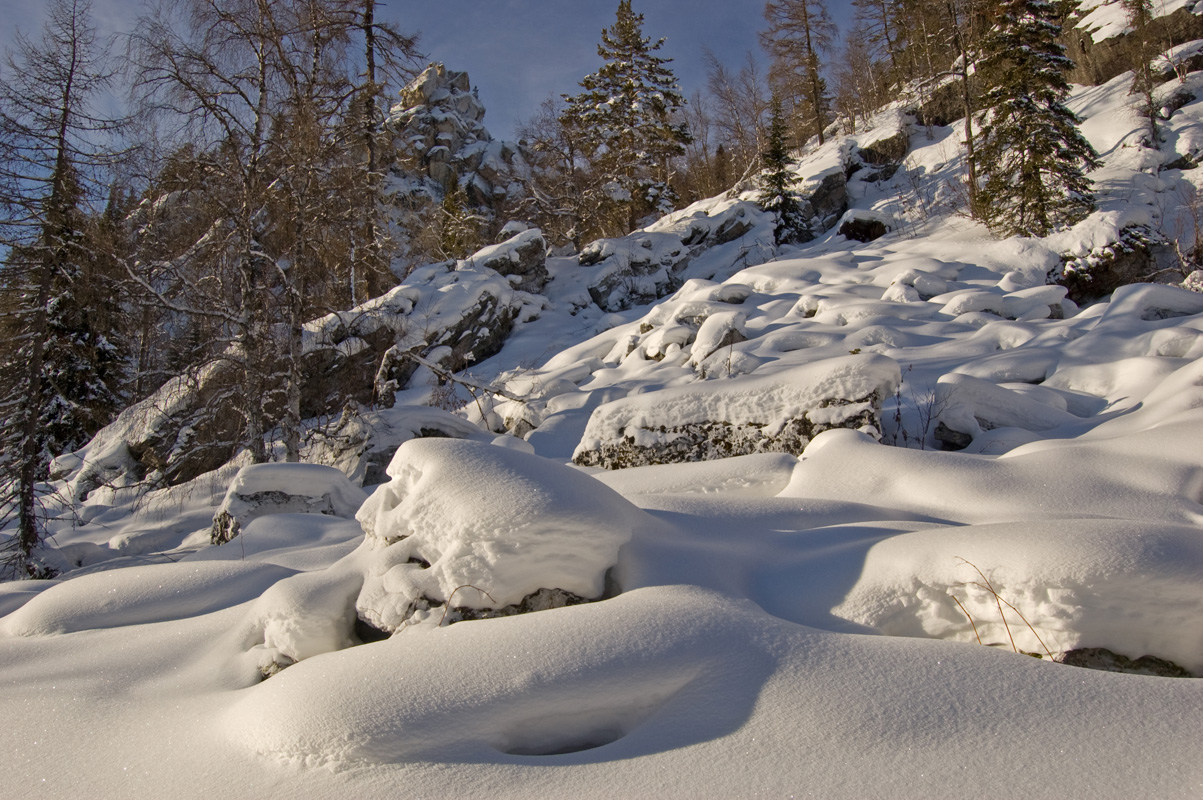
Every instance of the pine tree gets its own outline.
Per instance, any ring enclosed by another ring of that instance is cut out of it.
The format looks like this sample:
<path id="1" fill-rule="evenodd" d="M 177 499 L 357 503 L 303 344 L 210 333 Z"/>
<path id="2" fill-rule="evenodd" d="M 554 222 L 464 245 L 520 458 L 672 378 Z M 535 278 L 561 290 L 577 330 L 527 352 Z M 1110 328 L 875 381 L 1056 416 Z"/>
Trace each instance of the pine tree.
<path id="1" fill-rule="evenodd" d="M 775 97 L 772 101 L 767 147 L 762 156 L 763 171 L 761 175 L 759 203 L 765 210 L 775 213 L 777 221 L 774 233 L 777 245 L 809 240 L 812 236 L 804 218 L 799 200 L 792 188 L 796 176 L 789 169 L 790 159 L 786 143 L 787 128 L 780 100 Z"/>
<path id="2" fill-rule="evenodd" d="M 614 25 L 603 31 L 597 54 L 606 62 L 599 70 L 581 80 L 582 93 L 567 97 L 562 122 L 580 141 L 593 170 L 601 174 L 601 190 L 617 212 L 626 211 L 626 230 L 635 228 L 640 217 L 650 212 L 663 213 L 672 210 L 675 198 L 670 187 L 671 159 L 681 155 L 690 137 L 686 124 L 678 117 L 685 102 L 666 58 L 655 55 L 666 41 L 662 38 L 654 43 L 643 35 L 643 15 L 633 12 L 630 0 L 620 0 Z"/>
<path id="3" fill-rule="evenodd" d="M 978 149 L 978 168 L 985 181 L 979 194 L 980 207 L 986 210 L 988 224 L 1002 235 L 1046 236 L 1057 227 L 1082 220 L 1094 207 L 1091 183 L 1084 173 L 1100 164 L 1097 154 L 1077 128 L 1080 120 L 1064 103 L 1070 89 L 1063 73 L 1073 65 L 1056 39 L 1060 32 L 1052 4 L 1043 0 L 1005 0 L 1000 7 L 1000 21 L 986 36 L 981 70 L 987 90 L 983 103 L 987 108 Z"/>

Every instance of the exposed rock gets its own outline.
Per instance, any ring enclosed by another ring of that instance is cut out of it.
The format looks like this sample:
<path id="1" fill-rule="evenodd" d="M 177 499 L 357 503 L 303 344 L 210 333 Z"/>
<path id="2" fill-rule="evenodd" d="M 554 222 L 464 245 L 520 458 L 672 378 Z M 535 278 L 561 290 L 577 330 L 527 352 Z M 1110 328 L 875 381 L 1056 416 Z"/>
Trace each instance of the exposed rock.
<path id="1" fill-rule="evenodd" d="M 1146 280 L 1155 274 L 1177 265 L 1177 257 L 1173 245 L 1158 233 L 1144 226 L 1134 226 L 1121 230 L 1117 241 L 1099 248 L 1083 256 L 1063 256 L 1062 265 L 1048 276 L 1049 282 L 1067 287 L 1069 299 L 1080 305 L 1103 298 L 1121 286 Z"/>
<path id="2" fill-rule="evenodd" d="M 681 286 L 677 274 L 690 260 L 692 252 L 675 234 L 644 232 L 638 235 L 617 239 L 604 239 L 593 242 L 581 252 L 579 263 L 597 270 L 597 275 L 590 282 L 588 289 L 591 299 L 602 309 L 611 312 L 621 311 L 636 305 L 648 303 L 665 296 Z"/>
<path id="3" fill-rule="evenodd" d="M 867 243 L 882 237 L 893 230 L 882 219 L 876 216 L 866 216 L 854 215 L 846 216 L 837 233 L 849 239 Z"/>
<path id="4" fill-rule="evenodd" d="M 448 611 L 447 622 L 497 618 L 548 610 L 595 602 L 605 597 L 586 598 L 561 589 L 541 589 L 525 597 L 518 603 L 496 608 L 488 608 L 478 609 L 454 606 Z"/>
<path id="5" fill-rule="evenodd" d="M 833 170 L 822 177 L 817 184 L 808 192 L 802 192 L 803 204 L 808 204 L 814 219 L 811 224 L 812 230 L 828 230 L 848 209 L 849 199 L 845 174 L 840 170 Z"/>
<path id="6" fill-rule="evenodd" d="M 1098 33 L 1079 26 L 1066 25 L 1062 35 L 1067 55 L 1074 63 L 1074 67 L 1067 75 L 1069 82 L 1093 85 L 1100 85 L 1131 69 L 1139 43 L 1133 35 L 1112 36 L 1095 42 L 1094 35 Z M 1147 34 L 1149 41 L 1157 42 L 1160 50 L 1203 38 L 1203 18 L 1186 8 L 1181 8 L 1171 14 L 1155 18 L 1149 23 Z"/>
<path id="7" fill-rule="evenodd" d="M 910 144 L 910 136 L 908 131 L 904 128 L 893 135 L 879 139 L 858 148 L 860 160 L 865 164 L 879 166 L 898 164 L 902 162 L 909 150 Z"/>
<path id="8" fill-rule="evenodd" d="M 352 484 L 342 472 L 331 467 L 314 464 L 297 464 L 278 463 L 249 465 L 241 469 L 230 485 L 223 501 L 212 519 L 211 543 L 218 546 L 233 539 L 249 521 L 259 516 L 286 513 L 311 513 L 352 518 L 367 496 L 362 490 Z"/>
<path id="9" fill-rule="evenodd" d="M 405 284 L 356 308 L 325 316 L 304 325 L 300 403 L 304 418 L 338 414 L 348 402 L 391 406 L 396 392 L 406 387 L 418 367 L 404 354 L 415 353 L 454 373 L 499 351 L 530 298 L 515 291 L 508 280 L 496 272 L 467 262 L 434 264 L 414 271 Z M 76 458 L 62 476 L 72 481 L 81 470 L 100 470 L 99 455 L 104 455 L 104 480 L 113 485 L 135 482 L 151 473 L 168 485 L 178 485 L 230 462 L 243 446 L 240 379 L 234 361 L 220 358 L 167 383 L 149 398 L 128 408 L 84 449 L 97 455 Z M 282 414 L 281 392 L 266 398 L 263 408 L 267 425 L 277 424 Z M 527 280 L 538 280 L 537 257 L 532 256 Z M 531 253 L 538 252 L 538 231 L 527 233 Z"/>
<path id="10" fill-rule="evenodd" d="M 1148 655 L 1135 659 L 1113 652 L 1105 648 L 1081 648 L 1065 652 L 1059 659 L 1061 663 L 1073 666 L 1105 671 L 1154 676 L 1178 678 L 1188 678 L 1197 677 L 1187 670 L 1171 661 Z"/>
<path id="11" fill-rule="evenodd" d="M 881 401 L 893 392 L 900 379 L 899 365 L 889 359 L 874 355 L 830 359 L 765 377 L 754 375 L 665 390 L 611 402 L 595 409 L 573 459 L 576 464 L 614 469 L 653 464 L 689 462 L 768 452 L 800 454 L 816 435 L 832 428 L 853 428 L 879 436 Z"/>
<path id="12" fill-rule="evenodd" d="M 753 229 L 754 223 L 743 214 L 738 214 L 727 217 L 710 235 L 713 245 L 724 244 L 741 238 Z"/>
<path id="13" fill-rule="evenodd" d="M 941 449 L 945 451 L 958 451 L 967 448 L 973 441 L 973 435 L 955 430 L 949 427 L 943 422 L 939 422 L 936 427 L 934 432 L 934 436 L 937 441 L 941 443 Z"/>
<path id="14" fill-rule="evenodd" d="M 539 229 L 530 229 L 517 234 L 505 242 L 485 248 L 474 255 L 471 260 L 476 264 L 495 271 L 504 276 L 512 276 L 518 280 L 512 282 L 519 290 L 536 293 L 540 292 L 546 285 L 549 279 L 549 274 L 546 266 L 547 248 L 546 242 Z"/>

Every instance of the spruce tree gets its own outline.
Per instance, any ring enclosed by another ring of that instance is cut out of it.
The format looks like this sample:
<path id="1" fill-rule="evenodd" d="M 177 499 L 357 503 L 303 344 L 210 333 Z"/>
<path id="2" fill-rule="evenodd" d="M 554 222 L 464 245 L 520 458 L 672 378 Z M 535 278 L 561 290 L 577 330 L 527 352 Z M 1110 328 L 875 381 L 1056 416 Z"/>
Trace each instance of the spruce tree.
<path id="1" fill-rule="evenodd" d="M 787 128 L 780 100 L 775 97 L 772 102 L 767 147 L 762 156 L 763 171 L 760 180 L 761 191 L 758 199 L 761 206 L 767 211 L 775 213 L 777 220 L 774 233 L 777 245 L 808 240 L 812 237 L 804 218 L 799 200 L 792 188 L 796 176 L 789 169 L 790 159 L 786 143 Z"/>
<path id="2" fill-rule="evenodd" d="M 1057 40 L 1060 30 L 1053 5 L 1043 0 L 1003 0 L 999 9 L 999 23 L 986 35 L 981 73 L 987 90 L 984 100 L 986 111 L 977 155 L 979 171 L 984 181 L 978 199 L 988 224 L 1002 235 L 1046 236 L 1059 226 L 1072 224 L 1084 218 L 1094 207 L 1091 183 L 1084 173 L 1100 164 L 1097 154 L 1077 128 L 1081 120 L 1064 104 L 1070 89 L 1064 73 L 1073 65 Z"/>
<path id="3" fill-rule="evenodd" d="M 630 0 L 620 0 L 614 25 L 603 31 L 597 54 L 606 62 L 600 69 L 579 82 L 584 91 L 574 96 L 565 96 L 566 106 L 561 117 L 564 127 L 577 136 L 594 171 L 600 173 L 599 185 L 610 205 L 626 211 L 626 228 L 633 229 L 642 215 L 651 212 L 662 214 L 672 210 L 675 198 L 670 185 L 670 161 L 683 153 L 690 136 L 686 125 L 678 113 L 685 103 L 667 59 L 656 55 L 666 40 L 662 38 L 654 43 L 643 35 L 643 15 L 633 12 Z"/>

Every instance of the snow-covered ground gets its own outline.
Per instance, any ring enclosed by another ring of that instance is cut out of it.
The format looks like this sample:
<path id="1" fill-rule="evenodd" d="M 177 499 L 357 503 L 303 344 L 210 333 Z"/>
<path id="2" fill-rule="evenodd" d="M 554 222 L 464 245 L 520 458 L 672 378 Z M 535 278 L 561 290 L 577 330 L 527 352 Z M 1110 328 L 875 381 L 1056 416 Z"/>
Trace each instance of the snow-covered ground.
<path id="1" fill-rule="evenodd" d="M 850 181 L 854 207 L 896 222 L 893 233 L 867 245 L 832 233 L 763 264 L 769 227 L 759 220 L 740 241 L 689 263 L 678 292 L 656 304 L 610 315 L 587 303 L 588 266 L 553 258 L 545 308 L 517 326 L 502 352 L 472 371 L 530 400 L 467 405 L 464 414 L 479 421 L 526 420 L 522 440 L 401 406 L 383 415 L 399 441 L 439 425 L 462 438 L 407 441 L 354 519 L 355 487 L 319 467 L 230 468 L 138 499 L 129 487 L 96 487 L 55 533 L 61 554 L 84 566 L 56 581 L 0 584 L 0 745 L 9 758 L 0 796 L 199 797 L 965 797 L 1201 797 L 1200 723 L 1203 681 L 1090 670 L 1054 663 L 1066 651 L 1101 647 L 1133 659 L 1150 654 L 1203 676 L 1203 295 L 1166 285 L 1133 285 L 1082 309 L 1044 279 L 1067 256 L 1086 258 L 1133 223 L 1174 234 L 1195 172 L 1156 169 L 1194 151 L 1203 103 L 1190 102 L 1169 119 L 1163 151 L 1143 148 L 1123 77 L 1073 98 L 1106 165 L 1099 171 L 1100 211 L 1077 227 L 1044 240 L 997 240 L 952 209 L 959 166 L 954 129 L 912 127 L 907 162 L 889 182 Z M 778 426 L 820 394 L 853 398 L 884 393 L 880 425 L 819 431 L 800 457 L 776 453 L 608 471 L 570 465 L 574 453 L 610 436 L 664 440 L 658 428 L 716 418 Z M 605 600 L 512 616 L 472 620 L 471 613 L 516 604 L 539 587 Z M 732 208 L 727 198 L 699 204 L 653 226 L 656 235 Z M 233 483 L 226 507 L 242 525 L 232 543 L 210 547 L 211 519 Z M 811 178 L 839 165 L 846 139 L 806 158 L 798 170 Z M 281 514 L 247 499 L 257 491 L 309 498 Z M 939 451 L 939 423 L 969 443 L 961 452 Z M 366 644 L 357 617 L 393 635 Z M 399 402 L 425 400 L 427 386 L 398 394 Z"/>

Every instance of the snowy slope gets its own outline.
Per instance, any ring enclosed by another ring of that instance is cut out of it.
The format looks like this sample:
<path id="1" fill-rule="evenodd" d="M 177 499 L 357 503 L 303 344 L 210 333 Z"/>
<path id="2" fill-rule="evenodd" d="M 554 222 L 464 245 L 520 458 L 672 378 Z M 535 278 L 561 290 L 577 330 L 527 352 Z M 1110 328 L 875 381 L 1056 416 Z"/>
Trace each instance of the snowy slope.
<path id="1" fill-rule="evenodd" d="M 130 502 L 129 488 L 96 488 L 54 538 L 67 557 L 89 565 L 55 581 L 0 585 L 0 743 L 11 758 L 0 796 L 603 797 L 1196 797 L 1203 793 L 1198 730 L 1203 681 L 1080 669 L 1053 660 L 1084 647 L 1162 659 L 1203 677 L 1203 296 L 1171 285 L 1137 284 L 1081 309 L 1045 279 L 1069 258 L 1090 259 L 1133 224 L 1185 237 L 1195 171 L 1164 168 L 1202 150 L 1203 101 L 1190 101 L 1171 116 L 1161 150 L 1143 147 L 1124 78 L 1075 93 L 1086 133 L 1104 157 L 1097 214 L 1048 240 L 997 240 L 956 211 L 957 129 L 909 126 L 910 152 L 894 177 L 848 182 L 853 208 L 893 221 L 893 233 L 866 245 L 831 232 L 766 263 L 765 225 L 688 263 L 676 291 L 658 303 L 608 315 L 587 300 L 595 273 L 573 259 L 551 259 L 546 307 L 519 322 L 502 351 L 471 371 L 527 399 L 468 402 L 464 417 L 524 433 L 523 438 L 439 419 L 441 411 L 399 406 L 377 418 L 397 445 L 436 423 L 464 440 L 426 439 L 403 444 L 356 520 L 338 503 L 326 514 L 266 514 L 249 520 L 233 543 L 208 547 L 211 518 L 238 472 L 235 467 Z M 728 409 L 750 416 L 767 391 L 787 416 L 798 375 L 888 388 L 879 431 L 836 429 L 817 434 L 800 457 L 777 453 L 602 472 L 568 465 L 578 447 L 641 416 L 667 425 Z M 476 611 L 512 604 L 539 586 L 606 600 L 514 616 L 447 623 L 443 601 Z M 840 139 L 802 158 L 799 174 L 814 180 L 906 121 L 894 109 L 854 143 Z M 617 249 L 726 214 L 735 201 L 725 197 L 676 213 Z M 258 483 L 351 496 L 314 468 Z M 367 644 L 356 617 L 396 633 Z M 429 386 L 398 394 L 402 403 L 428 400 Z M 968 446 L 942 452 L 936 430 Z"/>

